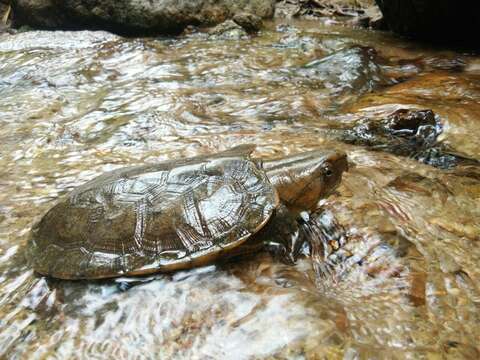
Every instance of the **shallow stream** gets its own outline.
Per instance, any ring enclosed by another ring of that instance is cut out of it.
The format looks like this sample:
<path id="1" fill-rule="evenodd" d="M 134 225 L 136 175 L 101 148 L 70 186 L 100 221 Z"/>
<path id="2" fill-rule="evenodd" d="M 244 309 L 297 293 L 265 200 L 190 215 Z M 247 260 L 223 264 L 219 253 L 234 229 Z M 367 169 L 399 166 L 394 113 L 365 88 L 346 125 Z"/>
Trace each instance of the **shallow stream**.
<path id="1" fill-rule="evenodd" d="M 330 21 L 279 21 L 270 24 L 258 36 L 240 40 L 212 39 L 200 32 L 173 38 L 126 39 L 103 32 L 29 32 L 0 35 L 0 358 L 17 359 L 137 358 L 246 359 L 404 359 L 480 358 L 480 168 L 475 161 L 480 160 L 480 55 L 431 48 L 377 32 L 352 28 Z M 342 249 L 327 249 L 328 262 L 318 250 L 292 267 L 272 260 L 266 253 L 233 262 L 167 275 L 131 287 L 122 282 L 70 282 L 47 279 L 33 273 L 23 256 L 30 228 L 61 195 L 101 173 L 119 167 L 214 152 L 245 143 L 257 144 L 255 156 L 267 158 L 319 148 L 335 148 L 347 151 L 352 165 L 336 194 L 323 201 L 319 222 L 333 217 L 343 232 Z M 375 149 L 340 141 L 339 132 L 353 127 L 360 119 L 376 122 L 401 109 L 432 109 L 442 130 L 436 141 L 460 160 L 438 167 L 396 154 L 387 145 Z"/>

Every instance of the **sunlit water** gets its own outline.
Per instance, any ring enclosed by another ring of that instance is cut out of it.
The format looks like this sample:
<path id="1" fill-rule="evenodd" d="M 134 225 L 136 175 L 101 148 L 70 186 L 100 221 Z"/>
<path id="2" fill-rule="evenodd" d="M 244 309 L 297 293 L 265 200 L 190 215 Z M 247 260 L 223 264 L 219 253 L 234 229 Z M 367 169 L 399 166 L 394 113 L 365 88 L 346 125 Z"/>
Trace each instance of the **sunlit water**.
<path id="1" fill-rule="evenodd" d="M 257 37 L 236 41 L 212 40 L 200 33 L 173 39 L 125 39 L 102 32 L 28 32 L 0 37 L 0 358 L 24 359 L 65 358 L 226 358 L 231 359 L 276 358 L 312 359 L 361 358 L 478 358 L 480 354 L 480 221 L 480 169 L 470 164 L 444 171 L 404 157 L 339 143 L 329 130 L 347 126 L 362 117 L 382 118 L 400 108 L 432 109 L 439 115 L 444 130 L 439 139 L 450 149 L 472 159 L 480 159 L 480 56 L 431 49 L 370 31 L 314 22 L 273 23 Z M 321 203 L 325 212 L 318 219 L 334 218 L 342 232 L 342 248 L 312 248 L 312 256 L 301 259 L 296 266 L 282 265 L 263 253 L 233 262 L 169 275 L 162 275 L 128 289 L 120 282 L 66 282 L 43 278 L 33 273 L 23 257 L 30 228 L 61 194 L 103 172 L 122 166 L 215 152 L 241 143 L 256 143 L 256 156 L 271 157 L 318 148 L 338 148 L 348 152 L 352 165 L 337 193 Z"/>

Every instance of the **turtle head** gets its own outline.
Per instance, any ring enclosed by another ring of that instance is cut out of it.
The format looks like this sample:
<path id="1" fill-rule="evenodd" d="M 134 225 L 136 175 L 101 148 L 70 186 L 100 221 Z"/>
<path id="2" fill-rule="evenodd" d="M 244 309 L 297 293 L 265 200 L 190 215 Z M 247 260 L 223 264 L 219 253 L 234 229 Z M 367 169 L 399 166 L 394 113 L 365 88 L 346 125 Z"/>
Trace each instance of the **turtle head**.
<path id="1" fill-rule="evenodd" d="M 348 170 L 348 163 L 346 154 L 342 152 L 317 150 L 290 156 L 282 159 L 266 161 L 263 165 L 269 179 L 277 190 L 282 203 L 295 213 L 307 210 L 313 210 L 320 199 L 325 197 L 332 193 L 341 181 L 343 172 Z"/>

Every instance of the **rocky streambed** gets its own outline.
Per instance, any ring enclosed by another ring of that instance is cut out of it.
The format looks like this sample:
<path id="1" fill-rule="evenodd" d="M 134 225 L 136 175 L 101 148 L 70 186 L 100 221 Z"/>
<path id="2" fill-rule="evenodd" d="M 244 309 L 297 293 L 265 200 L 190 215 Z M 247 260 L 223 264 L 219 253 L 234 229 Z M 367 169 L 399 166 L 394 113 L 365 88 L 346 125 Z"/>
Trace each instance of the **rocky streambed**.
<path id="1" fill-rule="evenodd" d="M 0 35 L 0 358 L 17 359 L 54 358 L 199 358 L 263 359 L 422 358 L 479 358 L 480 207 L 480 146 L 480 59 L 479 55 L 437 49 L 373 31 L 354 28 L 338 21 L 279 20 L 267 22 L 259 34 L 221 37 L 193 29 L 178 37 L 125 38 L 100 31 L 62 32 L 34 31 Z M 312 244 L 295 267 L 279 263 L 262 253 L 218 265 L 145 279 L 96 282 L 55 281 L 34 274 L 25 260 L 25 246 L 31 225 L 65 192 L 103 172 L 119 167 L 212 152 L 247 143 L 257 144 L 256 155 L 268 158 L 318 148 L 336 148 L 347 152 L 352 165 L 337 193 L 320 203 L 321 207 L 312 217 Z"/>

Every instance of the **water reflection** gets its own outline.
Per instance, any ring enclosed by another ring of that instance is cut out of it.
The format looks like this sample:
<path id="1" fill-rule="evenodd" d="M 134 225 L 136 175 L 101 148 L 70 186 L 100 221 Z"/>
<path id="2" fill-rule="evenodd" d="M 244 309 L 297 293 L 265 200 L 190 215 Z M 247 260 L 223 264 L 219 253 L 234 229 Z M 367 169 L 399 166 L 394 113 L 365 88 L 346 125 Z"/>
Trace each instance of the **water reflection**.
<path id="1" fill-rule="evenodd" d="M 453 151 L 478 160 L 479 73 L 477 57 L 427 49 L 371 32 L 307 22 L 272 24 L 257 37 L 236 41 L 213 41 L 198 33 L 175 39 L 124 39 L 102 32 L 27 32 L 13 36 L 0 34 L 0 190 L 0 357 L 15 358 L 163 357 L 170 358 L 314 358 L 320 354 L 328 358 L 411 357 L 479 358 L 479 279 L 478 262 L 480 175 L 478 166 L 466 162 L 447 171 L 420 164 L 414 160 L 339 142 L 334 130 L 359 117 L 382 118 L 403 108 L 432 109 L 441 118 L 443 129 L 440 139 Z M 129 287 L 115 282 L 60 282 L 35 276 L 24 261 L 24 248 L 30 227 L 64 192 L 104 171 L 118 167 L 211 152 L 243 143 L 257 143 L 257 156 L 271 157 L 319 148 L 337 148 L 348 152 L 353 164 L 337 194 L 321 204 L 344 231 L 341 246 L 320 244 L 311 258 L 304 258 L 294 267 L 275 262 L 264 253 L 230 263 L 164 276 Z M 318 77 L 302 70 L 319 64 Z M 361 75 L 341 77 L 337 67 L 340 62 L 345 73 Z"/>

